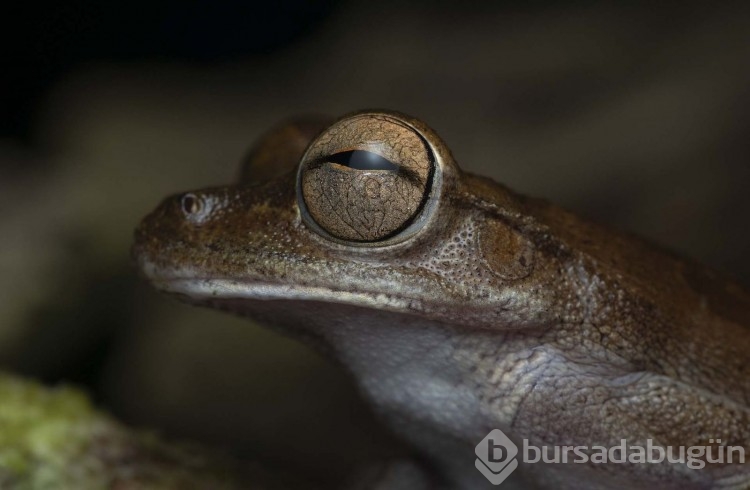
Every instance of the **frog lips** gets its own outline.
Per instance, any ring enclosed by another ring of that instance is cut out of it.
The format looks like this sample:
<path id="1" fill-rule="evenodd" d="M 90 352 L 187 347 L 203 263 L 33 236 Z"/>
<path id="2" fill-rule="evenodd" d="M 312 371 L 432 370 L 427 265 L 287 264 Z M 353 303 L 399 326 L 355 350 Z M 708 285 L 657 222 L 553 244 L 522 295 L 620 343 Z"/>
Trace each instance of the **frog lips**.
<path id="1" fill-rule="evenodd" d="M 276 283 L 261 279 L 253 279 L 209 278 L 201 277 L 199 272 L 183 269 L 166 272 L 149 261 L 141 260 L 139 265 L 142 274 L 158 289 L 169 294 L 174 294 L 192 303 L 250 300 L 324 301 L 397 310 L 414 309 L 414 300 L 405 299 L 382 293 L 353 292 L 326 287 Z"/>
<path id="2" fill-rule="evenodd" d="M 315 286 L 305 286 L 245 281 L 239 281 L 228 279 L 171 279 L 166 285 L 165 291 L 186 295 L 195 300 L 245 299 L 254 300 L 289 300 L 330 301 L 376 307 L 390 306 L 395 308 L 408 306 L 409 302 L 384 294 L 354 293 Z"/>

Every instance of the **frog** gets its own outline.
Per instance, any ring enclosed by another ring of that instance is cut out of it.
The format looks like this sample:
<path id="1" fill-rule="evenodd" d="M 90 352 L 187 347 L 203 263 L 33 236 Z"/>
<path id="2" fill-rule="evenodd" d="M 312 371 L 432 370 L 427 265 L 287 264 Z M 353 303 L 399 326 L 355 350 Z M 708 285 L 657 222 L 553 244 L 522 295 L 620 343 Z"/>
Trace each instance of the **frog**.
<path id="1" fill-rule="evenodd" d="M 750 294 L 742 285 L 707 267 L 628 232 L 590 221 L 543 199 L 526 197 L 495 181 L 461 170 L 447 145 L 424 121 L 392 110 L 364 110 L 339 117 L 294 121 L 263 136 L 245 161 L 236 183 L 170 195 L 136 229 L 132 255 L 142 275 L 157 289 L 189 303 L 245 316 L 321 350 L 349 373 L 384 425 L 414 449 L 414 460 L 379 463 L 358 488 L 495 489 L 495 485 L 480 471 L 477 448 L 491 431 L 498 430 L 519 449 L 516 468 L 502 484 L 504 488 L 553 489 L 750 489 L 750 468 L 739 461 L 709 462 L 701 453 L 702 464 L 626 461 L 622 464 L 573 461 L 550 463 L 527 461 L 537 448 L 643 445 L 710 448 L 715 458 L 722 447 L 750 449 Z"/>

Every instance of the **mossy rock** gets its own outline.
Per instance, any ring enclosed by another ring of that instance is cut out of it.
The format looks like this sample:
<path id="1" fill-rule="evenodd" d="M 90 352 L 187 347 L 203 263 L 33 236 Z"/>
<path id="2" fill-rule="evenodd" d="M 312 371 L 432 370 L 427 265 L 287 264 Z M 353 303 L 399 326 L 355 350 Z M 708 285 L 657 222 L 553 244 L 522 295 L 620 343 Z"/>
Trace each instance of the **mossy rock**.
<path id="1" fill-rule="evenodd" d="M 102 489 L 130 490 L 135 489 L 233 489 L 238 488 L 264 490 L 290 488 L 273 481 L 257 467 L 241 465 L 231 459 L 197 447 L 165 443 L 153 434 L 131 430 L 95 408 L 86 395 L 77 389 L 66 387 L 49 388 L 31 381 L 0 372 L 0 489 L 11 490 L 73 489 L 77 490 Z"/>

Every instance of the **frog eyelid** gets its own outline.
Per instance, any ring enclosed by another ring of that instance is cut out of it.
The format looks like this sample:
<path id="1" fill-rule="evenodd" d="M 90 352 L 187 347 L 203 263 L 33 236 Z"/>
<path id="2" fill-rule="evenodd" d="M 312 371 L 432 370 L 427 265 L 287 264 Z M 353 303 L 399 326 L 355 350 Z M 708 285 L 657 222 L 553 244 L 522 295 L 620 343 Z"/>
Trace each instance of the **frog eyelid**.
<path id="1" fill-rule="evenodd" d="M 319 157 L 307 163 L 307 169 L 311 170 L 319 168 L 327 164 L 335 165 L 351 169 L 356 171 L 381 172 L 393 172 L 395 173 L 413 185 L 419 187 L 424 185 L 424 181 L 420 175 L 413 170 L 391 161 L 374 152 L 367 152 L 378 156 L 392 165 L 394 169 L 357 169 L 332 161 L 331 157 L 352 151 L 368 151 L 366 150 L 345 150 L 334 154 Z"/>

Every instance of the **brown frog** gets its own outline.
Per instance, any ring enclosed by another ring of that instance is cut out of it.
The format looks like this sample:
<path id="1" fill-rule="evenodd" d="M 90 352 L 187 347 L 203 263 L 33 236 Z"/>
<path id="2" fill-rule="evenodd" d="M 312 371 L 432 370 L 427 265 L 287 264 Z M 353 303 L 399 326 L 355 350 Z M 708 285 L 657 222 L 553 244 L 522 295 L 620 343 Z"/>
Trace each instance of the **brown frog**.
<path id="1" fill-rule="evenodd" d="M 417 119 L 389 111 L 364 111 L 336 120 L 292 124 L 263 138 L 244 166 L 239 183 L 168 197 L 137 229 L 134 254 L 141 271 L 155 287 L 192 303 L 244 314 L 325 349 L 345 366 L 386 423 L 422 455 L 415 465 L 397 464 L 370 483 L 376 488 L 494 488 L 479 469 L 475 447 L 492 429 L 499 429 L 520 448 L 518 468 L 502 485 L 506 488 L 580 489 L 677 489 L 750 488 L 750 467 L 739 462 L 739 449 L 750 450 L 750 293 L 701 266 L 633 237 L 586 221 L 547 202 L 524 197 L 488 179 L 462 172 L 437 134 Z M 619 446 L 624 438 L 628 445 L 709 446 L 707 452 L 687 462 L 584 462 L 550 463 L 526 461 L 536 448 L 559 446 L 594 448 Z M 714 462 L 725 445 L 737 449 L 733 462 Z"/>

